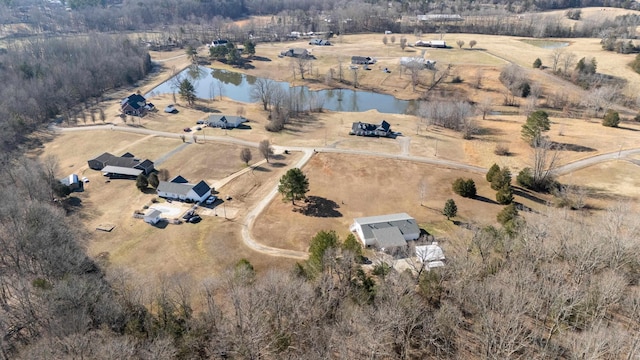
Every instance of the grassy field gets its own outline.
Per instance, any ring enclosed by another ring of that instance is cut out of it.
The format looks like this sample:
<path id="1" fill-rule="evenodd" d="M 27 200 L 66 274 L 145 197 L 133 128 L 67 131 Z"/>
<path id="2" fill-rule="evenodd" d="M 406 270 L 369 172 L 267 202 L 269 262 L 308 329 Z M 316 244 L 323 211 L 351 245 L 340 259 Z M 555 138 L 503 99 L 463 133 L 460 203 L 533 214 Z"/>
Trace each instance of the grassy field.
<path id="1" fill-rule="evenodd" d="M 155 196 L 137 191 L 133 182 L 123 180 L 106 182 L 100 173 L 86 168 L 87 159 L 106 151 L 119 155 L 127 151 L 144 158 L 165 160 L 159 167 L 195 182 L 203 179 L 212 183 L 245 168 L 239 157 L 241 146 L 216 143 L 207 140 L 207 136 L 220 136 L 258 142 L 266 138 L 276 145 L 318 148 L 329 147 L 446 159 L 487 168 L 494 162 L 517 171 L 530 163 L 530 149 L 520 138 L 520 129 L 525 120 L 519 109 L 502 107 L 504 87 L 497 81 L 501 67 L 512 60 L 528 68 L 537 56 L 547 63 L 551 50 L 523 42 L 521 38 L 448 33 L 444 40 L 453 45 L 457 39 L 479 42 L 475 49 L 431 49 L 425 55 L 443 65 L 452 64 L 452 76 L 460 76 L 464 83 L 445 85 L 456 93 L 475 101 L 490 98 L 497 112 L 483 120 L 477 115 L 478 134 L 471 140 L 463 140 L 458 132 L 425 125 L 417 116 L 384 114 L 373 111 L 358 113 L 314 113 L 294 120 L 280 133 L 266 132 L 267 115 L 258 104 L 244 104 L 222 99 L 198 102 L 198 108 L 188 108 L 177 98 L 178 114 L 165 114 L 161 109 L 175 101 L 170 94 L 149 98 L 160 111 L 126 123 L 118 116 L 118 99 L 136 91 L 143 93 L 170 77 L 173 67 L 180 69 L 188 65 L 183 50 L 152 54 L 154 60 L 162 60 L 163 68 L 135 87 L 112 94 L 102 106 L 108 121 L 118 127 L 138 127 L 184 135 L 188 143 L 196 133 L 198 144 L 185 144 L 178 138 L 139 135 L 115 131 L 83 131 L 58 135 L 42 134 L 43 147 L 34 152 L 34 156 L 55 155 L 60 159 L 60 177 L 76 172 L 90 178 L 85 192 L 75 194 L 82 207 L 75 212 L 88 229 L 87 247 L 92 255 L 108 258 L 111 266 L 130 269 L 139 275 L 188 273 L 198 280 L 217 274 L 245 256 L 259 269 L 292 266 L 292 261 L 268 257 L 247 249 L 240 238 L 244 217 L 275 185 L 286 169 L 301 157 L 298 153 L 281 156 L 246 173 L 217 190 L 222 198 L 230 196 L 234 199 L 209 210 L 203 210 L 204 219 L 201 223 L 152 227 L 131 216 Z M 255 222 L 254 239 L 269 245 L 305 251 L 310 239 L 318 230 L 332 229 L 345 236 L 354 217 L 404 211 L 416 217 L 422 227 L 439 236 L 450 236 L 453 245 L 464 247 L 465 232 L 440 214 L 447 198 L 455 198 L 459 211 L 458 224 L 493 224 L 501 207 L 494 202 L 495 195 L 481 175 L 440 167 L 369 156 L 351 156 L 319 153 L 303 169 L 309 178 L 313 215 L 306 215 L 299 211 L 304 203 L 294 206 L 275 199 Z M 335 46 L 314 48 L 314 72 L 304 84 L 318 88 L 325 87 L 321 79 L 328 70 L 337 66 L 338 56 L 347 61 L 351 55 L 375 56 L 380 61 L 372 71 L 360 71 L 359 81 L 363 88 L 389 93 L 401 98 L 416 98 L 419 94 L 412 91 L 406 75 L 399 73 L 398 57 L 416 55 L 413 47 L 402 51 L 397 43 L 383 46 L 381 34 L 343 36 L 334 40 Z M 561 164 L 599 154 L 635 147 L 640 143 L 640 123 L 624 122 L 621 129 L 603 128 L 598 119 L 575 119 L 553 116 L 549 139 L 563 146 Z M 589 190 L 587 200 L 594 212 L 617 201 L 637 201 L 638 165 L 622 160 L 583 169 L 559 180 Z M 292 80 L 289 60 L 276 57 L 283 48 L 298 46 L 309 47 L 306 40 L 298 43 L 260 44 L 256 54 L 272 61 L 253 61 L 255 68 L 244 72 L 260 76 L 278 76 L 279 80 Z M 568 49 L 580 56 L 597 56 L 600 70 L 630 75 L 625 66 L 626 57 L 602 52 L 596 39 L 570 39 Z M 251 121 L 247 130 L 205 129 L 188 133 L 182 131 L 212 113 L 242 114 Z M 379 122 L 386 119 L 402 135 L 394 140 L 348 136 L 352 121 Z M 542 83 L 548 97 L 561 85 L 577 100 L 584 95 L 582 90 L 550 77 L 546 72 L 531 69 L 530 77 Z M 476 181 L 479 197 L 473 200 L 461 198 L 451 192 L 451 182 L 458 177 L 470 177 Z M 516 201 L 541 212 L 551 196 L 517 192 Z M 512 155 L 498 157 L 493 152 L 497 144 L 507 145 Z M 111 233 L 94 231 L 96 225 L 106 223 L 117 225 Z M 480 73 L 483 85 L 478 90 L 469 83 Z M 423 180 L 428 190 L 421 202 L 419 188 Z M 253 163 L 262 160 L 257 150 L 253 148 Z M 390 67 L 390 74 L 378 71 L 380 67 Z M 412 35 L 407 35 L 410 44 L 418 39 Z M 435 38 L 435 34 L 424 34 L 423 39 Z M 215 62 L 216 67 L 229 67 Z"/>

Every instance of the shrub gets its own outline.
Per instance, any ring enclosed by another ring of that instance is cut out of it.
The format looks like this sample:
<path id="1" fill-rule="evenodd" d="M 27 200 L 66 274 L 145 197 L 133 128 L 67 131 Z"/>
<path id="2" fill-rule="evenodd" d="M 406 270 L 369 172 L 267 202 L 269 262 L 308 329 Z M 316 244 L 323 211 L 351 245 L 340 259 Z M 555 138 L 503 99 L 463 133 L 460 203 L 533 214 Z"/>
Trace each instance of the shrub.
<path id="1" fill-rule="evenodd" d="M 525 188 L 529 189 L 533 189 L 535 186 L 533 175 L 530 168 L 526 168 L 522 169 L 517 176 L 516 180 L 519 185 Z"/>
<path id="2" fill-rule="evenodd" d="M 451 83 L 457 84 L 458 83 L 462 83 L 463 81 L 461 77 L 459 76 L 455 76 L 451 81 Z"/>
<path id="3" fill-rule="evenodd" d="M 515 203 L 511 203 L 503 208 L 504 209 L 500 211 L 497 216 L 497 221 L 504 226 L 511 222 L 517 217 L 518 213 Z"/>
<path id="4" fill-rule="evenodd" d="M 455 193 L 463 197 L 472 198 L 476 196 L 476 191 L 475 182 L 471 179 L 457 178 L 452 185 L 452 188 Z"/>
<path id="5" fill-rule="evenodd" d="M 530 85 L 528 82 L 524 82 L 520 87 L 520 96 L 524 98 L 528 97 L 530 95 L 531 89 Z"/>
<path id="6" fill-rule="evenodd" d="M 503 188 L 503 187 L 511 184 L 512 176 L 510 170 L 506 167 L 505 167 L 493 175 L 492 179 L 491 180 L 491 188 L 494 190 L 498 190 Z"/>
<path id="7" fill-rule="evenodd" d="M 618 127 L 620 120 L 618 112 L 609 109 L 605 115 L 602 122 L 602 125 L 606 127 Z"/>
<path id="8" fill-rule="evenodd" d="M 540 68 L 542 66 L 542 62 L 541 62 L 540 58 L 536 58 L 536 59 L 533 63 L 533 68 Z"/>
<path id="9" fill-rule="evenodd" d="M 509 147 L 505 145 L 501 144 L 497 144 L 495 148 L 494 149 L 494 154 L 500 156 L 509 156 L 510 154 Z"/>
<path id="10" fill-rule="evenodd" d="M 491 183 L 495 175 L 499 172 L 500 172 L 500 168 L 495 162 L 490 168 L 487 173 L 486 176 L 486 180 Z"/>
<path id="11" fill-rule="evenodd" d="M 503 205 L 507 205 L 512 203 L 514 199 L 511 185 L 507 184 L 497 191 L 496 196 L 496 200 L 499 204 Z"/>

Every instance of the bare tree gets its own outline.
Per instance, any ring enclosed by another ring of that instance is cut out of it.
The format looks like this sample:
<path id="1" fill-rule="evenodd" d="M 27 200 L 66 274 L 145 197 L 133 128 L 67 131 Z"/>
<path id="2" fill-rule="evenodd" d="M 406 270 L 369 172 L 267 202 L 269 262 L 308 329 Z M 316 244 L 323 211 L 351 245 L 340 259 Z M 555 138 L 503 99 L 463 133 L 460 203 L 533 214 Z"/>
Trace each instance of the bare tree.
<path id="1" fill-rule="evenodd" d="M 483 97 L 481 101 L 476 105 L 476 107 L 480 112 L 482 115 L 482 120 L 486 120 L 486 115 L 490 113 L 492 110 L 492 102 L 491 98 L 487 97 Z"/>
<path id="2" fill-rule="evenodd" d="M 574 66 L 574 64 L 576 57 L 575 53 L 569 52 L 565 52 L 563 57 L 562 58 L 563 72 L 564 74 L 568 74 L 570 69 Z"/>
<path id="3" fill-rule="evenodd" d="M 271 103 L 271 97 L 274 89 L 277 85 L 274 81 L 264 78 L 257 78 L 251 88 L 251 99 L 255 101 L 259 101 L 262 103 L 264 111 L 267 111 L 270 103 Z"/>
<path id="4" fill-rule="evenodd" d="M 391 35 L 390 40 L 392 44 L 395 44 L 396 40 L 396 39 L 395 35 Z"/>
<path id="5" fill-rule="evenodd" d="M 259 144 L 259 150 L 267 162 L 268 163 L 269 163 L 269 159 L 273 154 L 274 153 L 269 140 L 265 139 L 266 140 L 262 140 Z"/>
<path id="6" fill-rule="evenodd" d="M 342 56 L 338 56 L 337 60 L 338 62 L 338 80 L 339 82 L 343 82 L 343 64 L 344 60 Z"/>
<path id="7" fill-rule="evenodd" d="M 551 56 L 551 60 L 552 68 L 553 72 L 556 72 L 558 68 L 558 65 L 563 56 L 565 50 L 561 48 L 557 48 L 552 51 Z"/>
<path id="8" fill-rule="evenodd" d="M 352 69 L 353 75 L 353 84 L 354 88 L 357 88 L 358 86 L 358 69 L 357 67 L 353 67 Z"/>
<path id="9" fill-rule="evenodd" d="M 536 145 L 532 148 L 532 152 L 531 156 L 532 160 L 532 169 L 531 167 L 533 182 L 537 188 L 545 188 L 552 180 L 554 176 L 554 171 L 558 164 L 560 153 L 560 149 L 552 147 L 552 142 L 541 136 L 536 142 Z"/>
<path id="10" fill-rule="evenodd" d="M 598 115 L 601 110 L 605 111 L 610 108 L 610 107 L 619 93 L 619 87 L 609 86 L 604 86 L 602 87 L 596 87 L 590 90 L 583 98 L 581 104 L 584 106 L 593 110 L 593 116 L 598 118 Z"/>
<path id="11" fill-rule="evenodd" d="M 401 37 L 400 40 L 400 44 L 399 42 L 402 52 L 406 48 L 407 44 L 407 39 L 405 37 Z"/>
<path id="12" fill-rule="evenodd" d="M 460 49 L 464 46 L 465 42 L 462 40 L 457 40 L 456 43 L 459 47 Z"/>
<path id="13" fill-rule="evenodd" d="M 482 83 L 484 75 L 484 73 L 483 69 L 479 68 L 478 68 L 475 73 L 473 77 L 471 79 L 470 83 L 473 87 L 477 89 L 481 89 L 482 87 Z"/>
<path id="14" fill-rule="evenodd" d="M 386 35 L 382 38 L 382 41 L 385 46 L 387 45 L 389 40 L 388 39 Z"/>
<path id="15" fill-rule="evenodd" d="M 243 148 L 240 153 L 240 157 L 241 159 L 245 164 L 246 166 L 252 159 L 252 154 L 250 149 L 248 148 Z"/>
<path id="16" fill-rule="evenodd" d="M 477 43 L 477 41 L 475 40 L 471 40 L 469 43 L 470 48 L 473 49 L 473 48 Z"/>

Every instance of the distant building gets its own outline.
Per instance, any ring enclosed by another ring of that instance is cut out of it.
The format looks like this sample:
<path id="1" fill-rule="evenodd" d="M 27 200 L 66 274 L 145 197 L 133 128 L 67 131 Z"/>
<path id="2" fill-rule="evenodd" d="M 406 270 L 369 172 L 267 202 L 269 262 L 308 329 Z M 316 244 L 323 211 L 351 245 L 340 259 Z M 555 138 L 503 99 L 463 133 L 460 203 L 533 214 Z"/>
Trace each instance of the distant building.
<path id="1" fill-rule="evenodd" d="M 389 123 L 383 120 L 380 124 L 374 124 L 358 122 L 354 122 L 352 125 L 352 128 L 349 135 L 365 136 L 372 137 L 387 137 L 393 135 Z"/>
<path id="2" fill-rule="evenodd" d="M 285 57 L 306 58 L 311 58 L 311 55 L 307 49 L 299 48 L 291 48 L 281 52 L 280 55 Z"/>
<path id="3" fill-rule="evenodd" d="M 147 113 L 145 112 L 150 109 L 147 105 L 146 99 L 142 95 L 136 94 L 131 94 L 129 97 L 125 98 L 121 101 L 121 112 L 126 115 L 142 116 Z"/>
<path id="4" fill-rule="evenodd" d="M 229 43 L 229 41 L 225 39 L 216 39 L 218 40 L 213 40 L 211 44 L 210 43 L 210 47 L 214 47 L 225 46 Z"/>
<path id="5" fill-rule="evenodd" d="M 388 250 L 395 247 L 405 246 L 407 241 L 418 239 L 420 235 L 420 230 L 415 219 L 405 213 L 359 218 L 354 219 L 354 223 L 350 227 L 350 231 L 355 232 L 365 247 L 375 246 L 383 250 Z"/>
<path id="6" fill-rule="evenodd" d="M 443 40 L 432 40 L 426 41 L 420 40 L 415 43 L 415 46 L 420 47 L 444 48 L 447 48 L 446 42 Z"/>
<path id="7" fill-rule="evenodd" d="M 74 174 L 71 174 L 65 178 L 60 180 L 61 183 L 69 188 L 70 191 L 74 191 L 81 190 L 82 188 L 82 184 L 79 180 L 78 175 Z"/>
<path id="8" fill-rule="evenodd" d="M 376 59 L 370 57 L 358 56 L 352 56 L 351 59 L 351 64 L 358 65 L 371 65 L 376 63 Z"/>
<path id="9" fill-rule="evenodd" d="M 242 124 L 248 121 L 247 119 L 241 116 L 217 115 L 210 115 L 207 119 L 206 123 L 207 123 L 209 127 L 226 128 L 236 128 Z"/>
<path id="10" fill-rule="evenodd" d="M 431 69 L 435 69 L 435 67 L 436 61 L 434 60 L 425 59 L 421 57 L 401 57 L 400 61 L 400 65 L 409 67 L 413 66 L 417 66 L 422 68 Z"/>
<path id="11" fill-rule="evenodd" d="M 416 18 L 418 21 L 433 22 L 448 22 L 463 21 L 464 19 L 461 15 L 455 14 L 428 14 L 424 15 L 417 15 Z"/>

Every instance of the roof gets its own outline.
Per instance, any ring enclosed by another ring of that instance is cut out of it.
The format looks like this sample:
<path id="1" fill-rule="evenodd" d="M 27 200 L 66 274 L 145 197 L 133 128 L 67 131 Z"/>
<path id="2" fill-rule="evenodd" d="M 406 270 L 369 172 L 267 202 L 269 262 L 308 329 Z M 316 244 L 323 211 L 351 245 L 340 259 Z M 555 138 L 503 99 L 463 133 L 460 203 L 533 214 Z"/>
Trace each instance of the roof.
<path id="1" fill-rule="evenodd" d="M 397 227 L 388 227 L 384 228 L 378 229 L 373 229 L 372 233 L 376 240 L 376 245 L 380 248 L 385 248 L 387 249 L 393 247 L 406 246 L 406 241 L 403 235 Z"/>
<path id="2" fill-rule="evenodd" d="M 151 161 L 147 159 L 144 160 L 144 161 L 136 165 L 136 167 L 145 168 L 143 169 L 152 168 L 154 165 L 155 164 Z"/>
<path id="3" fill-rule="evenodd" d="M 118 167 L 125 167 L 132 168 L 139 164 L 139 160 L 133 158 L 127 157 L 115 157 L 115 156 L 110 159 L 106 160 L 105 164 Z"/>
<path id="4" fill-rule="evenodd" d="M 160 192 L 164 192 L 168 193 L 181 195 L 186 196 L 193 186 L 192 184 L 182 183 L 176 183 L 172 182 L 160 181 L 156 191 Z"/>
<path id="5" fill-rule="evenodd" d="M 363 235 L 367 240 L 375 237 L 372 230 L 393 227 L 397 227 L 402 234 L 412 234 L 419 233 L 420 230 L 415 219 L 405 213 L 400 213 L 394 214 L 359 218 L 353 220 L 361 226 Z"/>
<path id="6" fill-rule="evenodd" d="M 445 260 L 445 257 L 442 249 L 436 244 L 428 244 L 430 245 L 417 246 L 415 247 L 416 255 L 420 261 L 425 262 L 431 262 Z"/>
<path id="7" fill-rule="evenodd" d="M 229 123 L 239 124 L 247 121 L 244 117 L 240 116 L 220 115 L 210 115 L 207 119 L 208 124 L 209 123 L 216 122 Z"/>
<path id="8" fill-rule="evenodd" d="M 180 175 L 177 175 L 168 182 L 177 183 L 188 183 L 188 180 Z"/>
<path id="9" fill-rule="evenodd" d="M 202 196 L 204 195 L 211 190 L 211 189 L 207 183 L 202 180 L 201 181 L 194 186 L 193 185 L 193 190 L 198 196 Z"/>
<path id="10" fill-rule="evenodd" d="M 131 94 L 130 96 L 126 98 L 121 101 L 121 106 L 126 106 L 124 105 L 128 104 L 134 109 L 138 109 L 145 106 L 146 104 L 146 100 L 142 95 L 136 94 Z"/>
<path id="11" fill-rule="evenodd" d="M 143 216 L 148 217 L 155 218 L 160 216 L 163 213 L 159 210 L 155 209 L 149 209 L 145 215 Z"/>
<path id="12" fill-rule="evenodd" d="M 129 152 L 127 152 L 122 155 L 119 157 L 135 158 L 135 156 L 131 153 Z"/>
<path id="13" fill-rule="evenodd" d="M 133 176 L 137 176 L 143 172 L 142 170 L 128 167 L 115 166 L 111 165 L 107 165 L 101 170 L 103 173 L 116 174 Z"/>
<path id="14" fill-rule="evenodd" d="M 115 157 L 115 156 L 107 152 L 104 153 L 92 159 L 100 162 L 104 162 L 110 159 Z"/>

